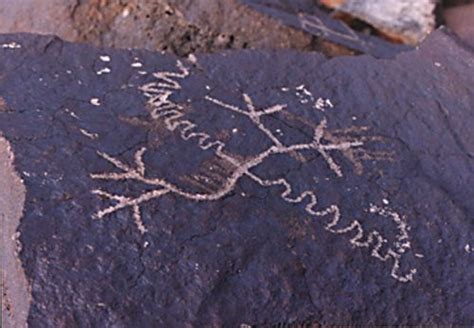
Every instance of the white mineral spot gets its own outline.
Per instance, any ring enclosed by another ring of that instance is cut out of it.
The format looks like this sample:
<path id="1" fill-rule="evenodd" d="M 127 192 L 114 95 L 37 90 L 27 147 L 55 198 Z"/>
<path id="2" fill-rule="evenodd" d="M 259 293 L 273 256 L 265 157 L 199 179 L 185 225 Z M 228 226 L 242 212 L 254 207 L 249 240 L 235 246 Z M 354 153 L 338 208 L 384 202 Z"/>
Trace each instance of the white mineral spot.
<path id="1" fill-rule="evenodd" d="M 383 204 L 388 205 L 390 203 L 389 200 L 384 198 L 383 201 L 382 199 Z"/>
<path id="2" fill-rule="evenodd" d="M 102 55 L 101 57 L 100 55 L 100 60 L 104 62 L 110 62 L 111 58 L 107 55 Z"/>
<path id="3" fill-rule="evenodd" d="M 352 120 L 354 121 L 358 119 L 357 118 L 356 116 L 352 116 Z"/>
<path id="4" fill-rule="evenodd" d="M 288 90 L 290 89 L 286 87 L 282 87 L 281 90 L 281 91 L 286 92 L 290 91 Z"/>
<path id="5" fill-rule="evenodd" d="M 197 62 L 197 57 L 193 54 L 189 54 L 187 58 L 191 63 L 196 64 Z"/>
<path id="6" fill-rule="evenodd" d="M 242 197 L 246 197 L 246 193 L 242 192 L 241 195 Z"/>
<path id="7" fill-rule="evenodd" d="M 206 90 L 210 90 L 211 89 L 210 86 L 207 85 L 205 86 Z"/>
<path id="8" fill-rule="evenodd" d="M 145 71 L 138 71 L 139 76 L 140 75 L 144 75 L 149 74 Z"/>
<path id="9" fill-rule="evenodd" d="M 442 66 L 441 63 L 437 62 L 436 62 L 433 64 L 437 67 L 441 67 Z"/>
<path id="10" fill-rule="evenodd" d="M 99 99 L 97 98 L 91 98 L 90 101 L 91 104 L 95 106 L 100 106 L 101 104 Z"/>
<path id="11" fill-rule="evenodd" d="M 107 74 L 111 72 L 110 68 L 106 67 L 102 69 L 98 71 L 97 70 L 97 75 Z"/>
<path id="12" fill-rule="evenodd" d="M 469 244 L 466 244 L 464 248 L 464 250 L 468 253 L 472 252 L 471 251 L 471 248 Z"/>
<path id="13" fill-rule="evenodd" d="M 77 119 L 79 119 L 79 117 L 77 116 L 75 112 L 71 111 L 67 108 L 65 108 L 65 112 L 69 113 L 71 116 Z"/>
<path id="14" fill-rule="evenodd" d="M 149 245 L 149 242 L 147 241 L 144 242 L 144 246 L 146 249 Z"/>
<path id="15" fill-rule="evenodd" d="M 319 97 L 316 102 L 314 106 L 317 109 L 324 112 L 326 107 L 332 108 L 334 107 L 332 103 L 329 99 L 324 99 L 320 97 Z"/>
<path id="16" fill-rule="evenodd" d="M 238 129 L 237 128 L 233 128 L 232 130 L 232 134 L 233 132 L 234 134 L 238 132 Z"/>
<path id="17" fill-rule="evenodd" d="M 124 18 L 128 17 L 130 13 L 130 9 L 127 7 L 122 11 L 121 16 Z"/>
<path id="18" fill-rule="evenodd" d="M 415 257 L 420 258 L 424 258 L 424 255 L 422 254 L 417 253 L 416 252 Z"/>
<path id="19" fill-rule="evenodd" d="M 31 175 L 31 174 L 25 171 L 21 172 L 27 177 L 30 177 Z"/>
<path id="20" fill-rule="evenodd" d="M 143 64 L 140 62 L 135 62 L 131 64 L 131 67 L 135 68 L 139 68 L 143 67 Z"/>
<path id="21" fill-rule="evenodd" d="M 70 70 L 66 70 L 67 75 L 68 74 L 72 74 L 72 71 Z"/>
<path id="22" fill-rule="evenodd" d="M 15 42 L 11 42 L 9 43 L 5 43 L 1 45 L 3 46 L 0 46 L 4 49 L 17 49 L 21 48 L 21 45 Z"/>

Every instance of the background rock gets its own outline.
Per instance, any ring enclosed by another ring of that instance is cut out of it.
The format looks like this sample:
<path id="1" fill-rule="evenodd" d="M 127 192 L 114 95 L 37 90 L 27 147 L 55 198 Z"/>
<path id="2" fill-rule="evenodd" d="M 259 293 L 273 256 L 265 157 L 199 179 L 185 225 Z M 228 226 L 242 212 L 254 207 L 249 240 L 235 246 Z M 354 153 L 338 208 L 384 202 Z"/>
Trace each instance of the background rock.
<path id="1" fill-rule="evenodd" d="M 25 198 L 25 188 L 22 181 L 16 174 L 13 164 L 14 157 L 9 144 L 0 134 L 0 206 L 1 232 L 2 238 L 1 251 L 2 265 L 1 269 L 2 279 L 1 285 L 2 291 L 2 313 L 1 320 L 3 327 L 25 327 L 31 301 L 30 290 L 25 277 L 18 255 L 21 249 L 21 245 L 18 240 L 20 235 L 17 232 L 18 226 L 23 214 L 23 210 Z M 0 97 L 0 113 L 3 108 L 2 100 Z"/>
<path id="2" fill-rule="evenodd" d="M 88 42 L 95 45 L 122 48 L 141 48 L 151 50 L 162 50 L 183 56 L 195 52 L 208 52 L 222 49 L 245 48 L 290 48 L 304 50 L 319 50 L 331 54 L 337 54 L 332 47 L 327 47 L 310 35 L 284 26 L 239 4 L 237 0 L 154 1 L 89 0 L 83 1 L 68 0 L 64 1 L 0 0 L 0 33 L 25 32 L 48 34 L 53 34 L 70 41 Z"/>
<path id="3" fill-rule="evenodd" d="M 447 8 L 444 13 L 444 17 L 447 25 L 451 29 L 461 38 L 468 44 L 474 47 L 474 2 L 472 4 Z"/>
<path id="4" fill-rule="evenodd" d="M 360 19 L 368 23 L 376 28 L 392 39 L 401 41 L 407 44 L 416 45 L 435 29 L 435 14 L 436 0 L 389 0 L 377 1 L 355 0 L 319 0 L 322 4 Z"/>

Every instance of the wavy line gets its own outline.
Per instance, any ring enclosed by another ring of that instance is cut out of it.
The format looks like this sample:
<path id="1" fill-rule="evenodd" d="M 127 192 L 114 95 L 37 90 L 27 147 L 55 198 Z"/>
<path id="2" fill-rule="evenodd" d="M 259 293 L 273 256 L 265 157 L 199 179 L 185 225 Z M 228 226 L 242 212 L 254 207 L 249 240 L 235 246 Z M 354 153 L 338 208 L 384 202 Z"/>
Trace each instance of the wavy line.
<path id="1" fill-rule="evenodd" d="M 342 151 L 363 146 L 364 137 L 358 140 L 321 144 L 327 122 L 323 119 L 314 131 L 314 139 L 309 143 L 286 146 L 261 122 L 260 117 L 282 111 L 287 105 L 277 105 L 257 111 L 250 97 L 244 93 L 244 100 L 247 105 L 247 111 L 208 96 L 205 99 L 219 106 L 246 116 L 272 141 L 274 145 L 250 159 L 242 162 L 238 159 L 224 152 L 225 143 L 219 140 L 213 140 L 209 134 L 198 130 L 196 124 L 184 118 L 183 107 L 169 99 L 182 86 L 174 79 L 185 79 L 189 72 L 179 60 L 177 66 L 180 72 L 158 72 L 153 75 L 159 80 L 140 87 L 148 102 L 151 118 L 163 120 L 167 129 L 172 132 L 178 130 L 181 138 L 186 141 L 196 139 L 200 148 L 206 150 L 214 148 L 215 153 L 218 157 L 227 161 L 236 168 L 217 191 L 206 194 L 197 194 L 189 193 L 161 179 L 145 178 L 145 165 L 143 161 L 144 147 L 134 155 L 137 168 L 133 168 L 106 154 L 98 154 L 125 173 L 107 173 L 90 175 L 96 179 L 123 180 L 132 179 L 163 188 L 146 193 L 135 199 L 110 194 L 99 189 L 94 192 L 119 203 L 99 212 L 97 216 L 101 217 L 128 206 L 132 206 L 135 222 L 143 234 L 146 230 L 141 220 L 139 204 L 171 192 L 192 200 L 201 201 L 211 201 L 220 199 L 232 191 L 239 179 L 245 175 L 263 187 L 283 187 L 280 197 L 285 201 L 292 204 L 302 204 L 306 201 L 305 212 L 314 217 L 332 216 L 331 220 L 325 225 L 325 229 L 334 234 L 348 234 L 355 231 L 356 235 L 349 240 L 352 245 L 359 248 L 370 248 L 372 256 L 383 262 L 393 259 L 391 276 L 401 282 L 412 281 L 417 269 L 412 269 L 405 275 L 399 274 L 401 255 L 411 246 L 408 240 L 407 224 L 398 214 L 387 209 L 371 205 L 369 212 L 389 218 L 396 223 L 400 233 L 396 235 L 395 251 L 390 247 L 384 256 L 379 252 L 387 241 L 382 234 L 375 230 L 366 234 L 360 222 L 354 219 L 347 227 L 335 228 L 340 223 L 341 215 L 339 207 L 334 204 L 319 212 L 316 208 L 318 201 L 315 192 L 311 190 L 306 190 L 294 197 L 290 197 L 293 192 L 292 184 L 283 178 L 273 180 L 263 179 L 249 171 L 259 165 L 272 154 L 286 154 L 303 150 L 314 150 L 320 153 L 332 171 L 338 176 L 342 176 L 342 170 L 329 153 L 334 150 Z M 196 176 L 198 182 L 201 176 Z"/>
<path id="2" fill-rule="evenodd" d="M 315 210 L 318 203 L 316 193 L 308 189 L 295 197 L 290 196 L 293 192 L 291 183 L 283 178 L 272 180 L 263 179 L 250 172 L 250 168 L 256 166 L 268 156 L 266 154 L 253 165 L 249 165 L 243 174 L 248 176 L 263 187 L 281 186 L 285 187 L 280 196 L 287 203 L 298 204 L 308 201 L 305 207 L 305 211 L 312 216 L 322 217 L 333 213 L 333 220 L 326 224 L 325 229 L 333 234 L 346 234 L 356 231 L 356 235 L 349 242 L 356 247 L 372 248 L 371 255 L 384 262 L 393 257 L 394 262 L 391 274 L 393 278 L 403 282 L 411 281 L 417 269 L 411 269 L 410 273 L 403 275 L 397 274 L 400 266 L 400 254 L 390 248 L 385 255 L 380 254 L 381 247 L 388 241 L 376 230 L 369 233 L 363 242 L 365 232 L 360 221 L 354 220 L 346 227 L 337 229 L 335 228 L 340 222 L 341 217 L 339 208 L 334 205 L 323 211 Z M 171 82 L 168 76 L 183 78 L 188 75 L 172 75 L 166 72 L 154 75 L 165 80 L 169 84 L 157 82 L 156 85 L 160 88 L 151 88 L 156 94 L 150 97 L 150 103 L 154 108 L 155 114 L 164 108 L 175 108 L 154 116 L 157 118 L 166 117 L 165 122 L 166 126 L 172 131 L 179 127 L 184 126 L 181 130 L 181 136 L 185 141 L 197 137 L 201 149 L 208 149 L 215 145 L 217 155 L 222 157 L 225 144 L 220 141 L 214 141 L 205 146 L 203 142 L 210 139 L 210 135 L 204 132 L 193 132 L 197 125 L 187 120 L 182 120 L 183 115 L 178 104 L 172 103 L 169 99 L 172 93 L 163 88 L 179 89 L 178 84 Z M 248 116 L 257 127 L 265 133 L 274 143 L 278 147 L 284 147 L 280 140 L 269 131 L 260 121 L 260 116 L 277 112 L 285 108 L 285 105 L 277 105 L 261 111 L 256 111 L 250 97 L 244 93 L 244 98 L 248 106 L 248 112 L 232 105 L 227 104 L 209 96 L 204 97 L 212 103 L 240 114 Z M 381 216 L 392 216 L 405 239 L 407 238 L 406 225 L 396 214 L 376 208 Z M 330 167 L 338 176 L 343 176 L 340 166 L 336 164 L 330 155 L 320 147 L 319 151 Z M 324 119 L 315 133 L 315 140 L 320 143 L 326 123 Z M 348 148 L 354 146 L 362 146 L 363 142 L 354 139 L 354 143 L 348 143 L 343 147 Z M 405 248 L 396 247 L 403 252 L 410 246 L 404 242 Z M 157 104 L 156 99 L 161 99 Z"/>

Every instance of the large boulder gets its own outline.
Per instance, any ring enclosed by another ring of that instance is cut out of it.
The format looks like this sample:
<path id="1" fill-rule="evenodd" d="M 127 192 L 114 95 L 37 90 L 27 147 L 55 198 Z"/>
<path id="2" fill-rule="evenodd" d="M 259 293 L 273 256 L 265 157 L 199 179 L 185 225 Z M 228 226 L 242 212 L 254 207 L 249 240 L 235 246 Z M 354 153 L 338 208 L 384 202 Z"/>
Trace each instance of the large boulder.
<path id="1" fill-rule="evenodd" d="M 474 54 L 442 30 L 432 35 L 419 49 L 404 53 L 391 60 L 380 60 L 369 56 L 328 59 L 315 53 L 245 51 L 193 56 L 185 60 L 143 50 L 118 50 L 68 43 L 56 38 L 22 34 L 0 35 L 0 131 L 8 146 L 7 166 L 0 165 L 19 185 L 19 196 L 0 195 L 11 209 L 6 211 L 10 251 L 6 255 L 20 260 L 27 280 L 23 285 L 14 265 L 8 266 L 5 301 L 17 298 L 19 306 L 8 311 L 26 311 L 27 315 L 15 318 L 34 327 L 136 327 L 229 326 L 294 324 L 353 325 L 472 325 L 474 282 L 473 254 L 474 176 Z M 9 287 L 16 284 L 24 294 L 10 295 Z M 21 185 L 25 188 L 23 203 Z"/>

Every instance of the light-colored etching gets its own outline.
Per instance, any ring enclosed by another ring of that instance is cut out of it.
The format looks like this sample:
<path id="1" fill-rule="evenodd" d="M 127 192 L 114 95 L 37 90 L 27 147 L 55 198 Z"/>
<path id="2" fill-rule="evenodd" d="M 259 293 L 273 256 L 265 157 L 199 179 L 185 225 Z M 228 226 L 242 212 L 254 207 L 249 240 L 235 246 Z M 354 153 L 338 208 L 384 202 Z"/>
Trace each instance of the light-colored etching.
<path id="1" fill-rule="evenodd" d="M 20 44 L 16 42 L 9 42 L 11 43 L 7 43 L 1 44 L 1 48 L 6 49 L 20 49 L 22 47 L 21 44 Z"/>
<path id="2" fill-rule="evenodd" d="M 334 106 L 330 100 L 331 99 L 324 99 L 320 97 L 316 100 L 314 107 L 319 110 L 323 112 L 324 112 L 326 108 L 334 108 Z"/>
<path id="3" fill-rule="evenodd" d="M 332 205 L 326 208 L 318 209 L 318 199 L 315 191 L 307 190 L 295 196 L 292 183 L 285 178 L 266 179 L 254 173 L 253 169 L 265 162 L 270 156 L 286 154 L 297 158 L 302 151 L 318 153 L 335 177 L 341 179 L 344 175 L 343 168 L 334 155 L 338 153 L 351 164 L 356 174 L 362 174 L 364 161 L 390 160 L 392 156 L 391 152 L 372 151 L 365 148 L 369 143 L 382 141 L 380 137 L 367 135 L 368 127 L 354 126 L 345 129 L 329 130 L 326 117 L 313 126 L 313 137 L 306 142 L 287 145 L 263 123 L 266 116 L 284 113 L 287 108 L 287 104 L 277 104 L 263 108 L 257 108 L 249 94 L 242 94 L 244 108 L 234 105 L 208 95 L 203 98 L 218 109 L 229 111 L 245 117 L 273 144 L 266 149 L 257 154 L 244 159 L 227 151 L 225 142 L 199 129 L 196 124 L 185 118 L 184 106 L 171 100 L 172 95 L 182 89 L 179 81 L 189 77 L 190 71 L 178 60 L 176 72 L 165 71 L 153 73 L 155 81 L 144 85 L 140 89 L 146 98 L 151 119 L 155 122 L 163 122 L 167 130 L 178 133 L 183 140 L 197 142 L 197 146 L 203 150 L 211 150 L 221 163 L 221 170 L 225 172 L 225 177 L 204 192 L 191 192 L 162 178 L 147 176 L 144 156 L 148 149 L 144 147 L 136 151 L 134 157 L 134 164 L 130 165 L 102 151 L 97 154 L 111 164 L 117 172 L 93 173 L 91 177 L 98 180 L 117 181 L 137 181 L 153 187 L 151 191 L 144 192 L 136 198 L 113 194 L 98 188 L 92 192 L 110 201 L 114 204 L 97 212 L 95 218 L 99 219 L 126 208 L 131 208 L 136 225 L 141 233 L 148 231 L 142 220 L 141 207 L 144 203 L 168 194 L 173 194 L 194 201 L 215 201 L 221 199 L 233 191 L 239 180 L 245 176 L 264 188 L 281 188 L 280 198 L 285 202 L 304 205 L 305 212 L 313 218 L 330 218 L 324 227 L 328 232 L 338 235 L 355 235 L 349 241 L 354 247 L 370 249 L 372 256 L 383 262 L 392 261 L 390 276 L 401 282 L 412 281 L 417 269 L 410 269 L 406 272 L 401 272 L 401 262 L 405 253 L 411 249 L 408 233 L 409 229 L 406 219 L 388 207 L 388 200 L 382 200 L 383 206 L 370 205 L 367 212 L 395 223 L 397 230 L 395 240 L 383 255 L 381 246 L 390 244 L 385 236 L 377 230 L 367 232 L 360 221 L 354 220 L 348 225 L 341 228 L 341 208 L 337 205 Z M 212 169 L 205 176 L 197 174 L 191 177 L 197 182 L 212 178 Z M 299 89 L 304 94 L 311 95 L 304 86 Z"/>
<path id="4" fill-rule="evenodd" d="M 96 74 L 99 75 L 107 74 L 111 73 L 111 69 L 107 67 L 106 67 L 104 68 L 103 68 L 97 71 Z"/>
<path id="5" fill-rule="evenodd" d="M 100 106 L 101 104 L 99 98 L 91 98 L 90 101 L 91 104 L 95 106 Z"/>
<path id="6" fill-rule="evenodd" d="M 80 132 L 85 136 L 91 139 L 96 139 L 100 136 L 98 134 L 94 133 L 92 133 L 84 129 L 80 129 Z"/>
<path id="7" fill-rule="evenodd" d="M 102 55 L 99 57 L 101 61 L 106 62 L 110 62 L 111 60 L 110 56 L 106 55 Z"/>
<path id="8" fill-rule="evenodd" d="M 311 28 L 320 31 L 324 36 L 329 37 L 334 36 L 351 41 L 352 42 L 356 42 L 362 45 L 366 45 L 365 44 L 364 40 L 360 39 L 358 35 L 349 27 L 342 23 L 341 26 L 344 26 L 347 33 L 343 33 L 336 30 L 332 29 L 325 25 L 323 21 L 317 17 L 312 15 L 308 15 L 303 13 L 299 13 L 299 18 L 301 26 L 304 29 Z"/>

